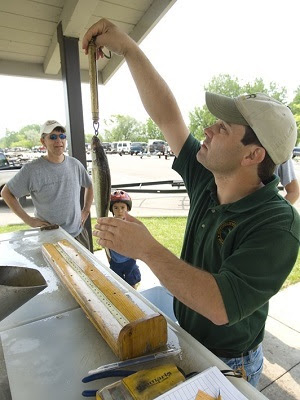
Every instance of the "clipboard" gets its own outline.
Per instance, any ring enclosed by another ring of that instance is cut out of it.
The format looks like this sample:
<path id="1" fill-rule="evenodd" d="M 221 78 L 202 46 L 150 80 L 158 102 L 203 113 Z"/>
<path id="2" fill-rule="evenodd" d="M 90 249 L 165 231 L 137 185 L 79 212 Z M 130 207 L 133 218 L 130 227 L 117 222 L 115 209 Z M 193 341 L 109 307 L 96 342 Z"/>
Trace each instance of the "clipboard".
<path id="1" fill-rule="evenodd" d="M 195 400 L 198 392 L 200 390 L 214 398 L 218 398 L 220 392 L 222 400 L 248 400 L 222 373 L 216 366 L 214 366 L 198 374 L 178 385 L 174 388 L 155 399 L 158 400 Z"/>

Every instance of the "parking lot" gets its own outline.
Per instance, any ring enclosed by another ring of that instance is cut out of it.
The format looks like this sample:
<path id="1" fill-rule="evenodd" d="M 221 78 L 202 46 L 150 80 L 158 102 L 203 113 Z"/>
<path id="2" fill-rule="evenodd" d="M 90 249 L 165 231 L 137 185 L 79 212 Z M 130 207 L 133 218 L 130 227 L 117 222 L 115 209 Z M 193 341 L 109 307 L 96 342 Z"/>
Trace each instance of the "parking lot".
<path id="1" fill-rule="evenodd" d="M 163 157 L 153 156 L 149 157 L 145 156 L 142 159 L 138 156 L 112 154 L 108 154 L 108 159 L 110 167 L 112 180 L 112 184 L 125 184 L 170 180 L 181 180 L 180 176 L 171 168 L 174 157 L 170 157 L 166 159 Z M 187 216 L 189 208 L 189 200 L 186 193 L 130 193 L 133 201 L 133 206 L 131 214 L 138 217 L 145 216 Z M 2 199 L 0 199 L 0 225 L 15 224 L 23 222 L 11 212 Z M 300 183 L 300 158 L 293 160 L 298 180 Z M 26 210 L 32 215 L 33 213 L 33 206 L 30 198 L 27 199 Z M 151 189 L 172 189 L 171 185 L 151 186 Z M 91 212 L 92 217 L 96 217 L 95 208 L 93 204 Z M 294 205 L 300 213 L 300 200 Z M 173 187 L 174 191 L 177 188 Z"/>
<path id="2" fill-rule="evenodd" d="M 148 182 L 170 180 L 181 180 L 181 177 L 171 168 L 174 158 L 170 156 L 167 160 L 163 157 L 153 156 L 149 157 L 145 156 L 142 159 L 138 156 L 111 154 L 107 154 L 111 172 L 112 184 L 122 184 Z M 167 194 L 165 193 L 129 193 L 133 201 L 133 206 L 131 214 L 135 216 L 187 216 L 189 208 L 189 201 L 188 196 L 184 193 Z M 0 225 L 23 223 L 17 216 L 13 214 L 0 197 Z M 33 206 L 30 198 L 27 198 L 25 209 L 31 215 L 33 215 Z M 172 185 L 159 185 L 155 186 L 151 186 L 151 189 L 177 189 L 170 186 Z M 93 204 L 91 212 L 92 217 L 96 217 L 95 207 Z"/>

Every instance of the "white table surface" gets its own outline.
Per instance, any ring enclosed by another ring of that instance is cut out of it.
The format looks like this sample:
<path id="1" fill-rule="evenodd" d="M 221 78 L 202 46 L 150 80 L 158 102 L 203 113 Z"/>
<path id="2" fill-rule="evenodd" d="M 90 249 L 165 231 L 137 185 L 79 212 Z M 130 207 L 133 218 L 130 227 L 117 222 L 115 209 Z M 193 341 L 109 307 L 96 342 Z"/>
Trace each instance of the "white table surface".
<path id="1" fill-rule="evenodd" d="M 0 235 L 0 267 L 6 265 L 28 267 L 38 269 L 49 286 L 18 309 L 0 323 L 0 334 L 12 400 L 50 400 L 57 399 L 72 400 L 83 399 L 81 392 L 87 389 L 99 389 L 121 378 L 108 378 L 88 383 L 82 383 L 81 379 L 92 369 L 118 360 L 55 273 L 42 256 L 42 243 L 67 239 L 106 275 L 143 310 L 148 313 L 157 312 L 157 308 L 104 265 L 66 232 L 60 228 L 52 231 L 18 232 Z M 203 370 L 214 365 L 221 369 L 226 369 L 226 365 L 174 322 L 167 317 L 168 324 L 168 340 L 167 347 L 182 348 L 180 356 L 172 357 L 141 365 L 139 369 L 150 367 L 168 362 L 174 362 L 186 373 Z M 242 379 L 230 378 L 231 382 L 248 398 L 252 400 L 267 398 Z"/>

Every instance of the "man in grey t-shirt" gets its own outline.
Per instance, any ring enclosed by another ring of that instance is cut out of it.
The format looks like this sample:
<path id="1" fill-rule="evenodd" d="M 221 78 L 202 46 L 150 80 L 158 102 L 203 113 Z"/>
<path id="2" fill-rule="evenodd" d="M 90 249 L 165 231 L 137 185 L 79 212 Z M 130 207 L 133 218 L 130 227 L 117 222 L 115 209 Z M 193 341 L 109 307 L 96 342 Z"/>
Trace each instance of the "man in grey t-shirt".
<path id="1" fill-rule="evenodd" d="M 88 217 L 93 199 L 93 190 L 91 180 L 85 168 L 77 159 L 64 155 L 66 147 L 66 140 L 65 129 L 59 122 L 52 120 L 48 120 L 41 128 L 41 143 L 46 147 L 47 151 L 46 155 L 23 166 L 21 170 L 4 186 L 1 193 L 2 197 L 15 214 L 19 216 L 25 223 L 32 227 L 39 227 L 53 224 L 57 224 L 67 231 L 72 236 L 89 249 L 89 239 L 84 224 Z M 30 193 L 35 209 L 35 216 L 32 217 L 22 208 L 17 199 Z M 80 193 L 81 187 L 85 187 L 84 205 L 81 211 L 80 203 Z"/>

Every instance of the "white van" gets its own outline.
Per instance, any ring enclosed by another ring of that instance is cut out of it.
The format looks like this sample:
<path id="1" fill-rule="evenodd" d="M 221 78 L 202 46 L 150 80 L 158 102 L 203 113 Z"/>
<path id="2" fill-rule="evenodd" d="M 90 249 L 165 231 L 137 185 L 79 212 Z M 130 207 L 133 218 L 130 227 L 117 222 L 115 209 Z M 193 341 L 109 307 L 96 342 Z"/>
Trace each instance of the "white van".
<path id="1" fill-rule="evenodd" d="M 117 152 L 120 154 L 128 154 L 130 153 L 130 149 L 131 143 L 130 141 L 119 141 L 117 144 Z"/>
<path id="2" fill-rule="evenodd" d="M 117 148 L 118 142 L 112 142 L 111 149 L 111 153 L 115 154 L 116 152 L 117 154 Z"/>

